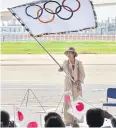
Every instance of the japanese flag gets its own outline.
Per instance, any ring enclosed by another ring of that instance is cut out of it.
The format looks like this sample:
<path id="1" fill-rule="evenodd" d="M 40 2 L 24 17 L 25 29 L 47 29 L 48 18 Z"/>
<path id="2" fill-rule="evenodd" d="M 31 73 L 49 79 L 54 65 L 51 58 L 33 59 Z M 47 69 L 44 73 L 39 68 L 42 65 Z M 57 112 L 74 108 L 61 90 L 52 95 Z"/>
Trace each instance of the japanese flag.
<path id="1" fill-rule="evenodd" d="M 81 120 L 84 115 L 85 115 L 86 111 L 90 108 L 92 108 L 92 106 L 90 106 L 80 95 L 75 102 L 74 100 L 71 104 L 71 106 L 67 112 L 71 114 L 77 118 L 77 119 Z"/>
<path id="2" fill-rule="evenodd" d="M 40 118 L 40 114 L 34 113 L 30 110 L 28 109 L 30 108 L 20 108 L 16 107 L 15 116 L 15 120 L 18 124 L 20 127 L 32 128 L 36 128 L 41 127 L 40 121 L 41 119 Z"/>

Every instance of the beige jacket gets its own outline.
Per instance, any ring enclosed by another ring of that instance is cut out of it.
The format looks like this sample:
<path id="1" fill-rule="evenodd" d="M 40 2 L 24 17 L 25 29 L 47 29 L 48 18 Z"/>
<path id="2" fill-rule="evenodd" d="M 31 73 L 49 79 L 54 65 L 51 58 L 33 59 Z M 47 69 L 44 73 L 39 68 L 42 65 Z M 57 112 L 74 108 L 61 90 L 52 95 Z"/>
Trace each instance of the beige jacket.
<path id="1" fill-rule="evenodd" d="M 65 80 L 65 91 L 67 91 L 71 89 L 73 83 L 69 76 L 69 75 L 74 78 L 75 81 L 78 80 L 82 83 L 84 83 L 85 74 L 83 66 L 81 61 L 78 61 L 76 58 L 75 65 L 76 65 L 73 71 L 72 66 L 69 60 L 65 60 L 63 64 L 63 69 L 66 73 Z"/>

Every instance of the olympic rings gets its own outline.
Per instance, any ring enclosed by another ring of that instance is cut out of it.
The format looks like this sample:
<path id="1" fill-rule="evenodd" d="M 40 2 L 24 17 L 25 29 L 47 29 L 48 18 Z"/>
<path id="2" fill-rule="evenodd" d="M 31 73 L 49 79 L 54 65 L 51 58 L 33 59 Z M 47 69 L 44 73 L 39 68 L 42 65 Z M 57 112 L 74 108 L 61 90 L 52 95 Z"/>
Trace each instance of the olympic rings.
<path id="1" fill-rule="evenodd" d="M 28 16 L 34 19 L 38 19 L 40 22 L 44 23 L 48 23 L 53 21 L 55 17 L 55 13 L 60 19 L 65 20 L 70 20 L 72 17 L 74 12 L 78 11 L 79 10 L 81 5 L 79 1 L 80 0 L 76 0 L 78 4 L 78 5 L 77 9 L 74 10 L 70 8 L 70 7 L 65 5 L 66 0 L 63 0 L 61 6 L 57 1 L 53 0 L 54 1 L 50 0 L 46 2 L 45 2 L 42 8 L 41 6 L 40 6 L 36 4 L 37 5 L 28 5 L 30 6 L 26 7 L 25 12 L 27 15 Z M 28 8 L 33 6 L 36 6 L 40 8 L 37 12 L 37 17 L 34 17 L 27 12 Z M 43 9 L 44 10 L 49 13 L 53 15 L 52 19 L 48 21 L 44 21 L 40 19 L 43 13 Z M 64 18 L 59 15 L 59 11 L 60 13 L 63 7 L 66 11 L 71 12 L 71 14 L 68 18 Z M 49 4 L 50 3 L 56 3 L 58 5 L 56 9 L 55 8 L 55 12 L 52 10 L 46 7 L 48 3 Z M 41 10 L 41 14 L 40 12 Z"/>
<path id="2" fill-rule="evenodd" d="M 41 11 L 40 15 L 38 17 L 34 17 L 27 13 L 27 9 L 32 6 L 32 5 L 28 5 L 30 6 L 26 7 L 25 11 L 27 15 L 28 16 L 34 19 L 38 19 L 36 18 L 41 17 L 42 13 L 43 15 L 43 10 L 41 6 L 37 5 L 33 5 L 34 6 L 35 6 L 39 7 Z"/>
<path id="3" fill-rule="evenodd" d="M 56 1 L 50 1 L 46 2 L 43 6 L 43 7 L 48 13 L 53 14 L 59 13 L 61 10 L 62 9 L 60 4 Z M 51 3 L 49 2 L 53 2 L 58 4 L 59 6 L 57 7 L 60 7 L 59 11 L 55 12 L 57 11 L 53 12 L 49 12 L 46 8 L 46 4 Z"/>
<path id="4" fill-rule="evenodd" d="M 37 13 L 38 20 L 43 23 L 48 23 L 53 21 L 55 17 L 55 15 L 54 13 L 52 19 L 48 21 L 42 21 L 39 16 L 39 13 L 41 9 L 39 9 Z M 53 11 L 51 9 L 47 8 L 46 9 L 47 11 L 51 11 L 53 13 Z"/>
<path id="5" fill-rule="evenodd" d="M 80 2 L 77 0 L 76 0 L 78 4 L 78 8 L 74 10 L 70 11 L 72 10 L 68 10 L 64 4 L 66 0 L 63 0 L 62 4 L 63 8 L 67 10 L 67 11 L 74 12 L 78 11 L 80 8 Z"/>
<path id="6" fill-rule="evenodd" d="M 61 19 L 66 20 L 68 20 L 72 18 L 73 14 L 73 12 L 71 8 L 67 6 L 65 6 L 66 9 L 66 7 L 70 10 L 71 14 L 70 17 L 66 18 L 63 18 L 56 13 L 56 15 Z M 57 10 L 59 7 L 63 7 L 61 5 L 57 7 L 56 10 L 57 13 Z"/>

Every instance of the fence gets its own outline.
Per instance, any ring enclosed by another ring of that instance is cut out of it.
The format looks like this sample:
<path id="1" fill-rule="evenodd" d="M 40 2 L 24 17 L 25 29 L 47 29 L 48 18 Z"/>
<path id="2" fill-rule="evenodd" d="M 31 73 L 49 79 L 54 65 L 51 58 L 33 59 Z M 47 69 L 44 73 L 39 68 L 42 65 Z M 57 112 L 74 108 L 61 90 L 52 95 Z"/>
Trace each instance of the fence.
<path id="1" fill-rule="evenodd" d="M 46 35 L 44 36 L 38 38 L 38 39 L 40 42 L 45 41 L 116 41 L 116 35 L 48 35 L 50 36 Z M 6 35 L 1 35 L 0 37 L 1 41 L 34 41 L 34 40 L 30 35 L 26 34 L 16 34 L 10 35 L 4 34 Z"/>
<path id="2" fill-rule="evenodd" d="M 112 18 L 109 18 L 104 21 L 102 21 L 98 22 L 98 27 L 96 29 L 92 29 L 86 30 L 76 33 L 72 33 L 64 35 L 51 35 L 47 36 L 49 35 L 43 36 L 38 38 L 39 41 L 56 40 L 56 41 L 59 40 L 67 41 L 71 40 L 75 41 L 80 40 L 78 41 L 82 40 L 91 41 L 95 40 L 100 41 L 116 41 L 116 17 Z M 24 27 L 19 24 L 14 23 L 12 24 L 8 24 L 8 23 L 6 20 L 7 24 L 6 26 L 3 22 L 2 25 L 0 28 L 1 35 L 0 36 L 0 40 L 3 41 L 33 41 L 34 39 L 28 34 L 24 28 Z"/>

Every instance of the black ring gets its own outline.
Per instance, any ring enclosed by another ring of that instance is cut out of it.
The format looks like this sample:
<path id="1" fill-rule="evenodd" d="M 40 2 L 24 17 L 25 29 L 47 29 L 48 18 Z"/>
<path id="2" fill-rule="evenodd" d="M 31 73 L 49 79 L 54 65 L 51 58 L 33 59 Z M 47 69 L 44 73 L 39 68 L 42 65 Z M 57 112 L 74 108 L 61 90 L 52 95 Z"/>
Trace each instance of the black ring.
<path id="1" fill-rule="evenodd" d="M 70 10 L 71 14 L 70 17 L 66 18 L 64 18 L 60 16 L 56 13 L 56 14 L 60 19 L 67 20 L 71 19 L 73 15 L 73 12 L 71 8 L 67 6 L 63 6 L 66 7 Z M 55 11 L 57 12 L 57 9 L 60 7 L 58 6 Z M 61 7 L 62 9 L 62 5 L 60 5 Z"/>
<path id="2" fill-rule="evenodd" d="M 62 8 L 60 4 L 56 1 L 50 1 L 46 2 L 43 6 L 43 9 L 45 9 L 45 11 L 51 14 L 56 14 L 60 12 Z M 50 11 L 46 9 L 46 4 L 51 3 L 49 2 L 57 3 L 59 6 L 56 8 L 60 7 L 59 12 L 58 10 L 56 11 L 55 9 L 55 12 L 50 12 Z"/>
<path id="3" fill-rule="evenodd" d="M 43 10 L 41 6 L 37 5 L 28 5 L 30 6 L 26 7 L 25 12 L 27 15 L 28 16 L 34 19 L 38 19 L 36 18 L 41 17 L 42 13 L 43 15 Z M 41 12 L 40 15 L 38 17 L 34 17 L 27 13 L 27 9 L 30 7 L 33 7 L 31 6 L 36 6 L 40 8 L 41 8 Z"/>

